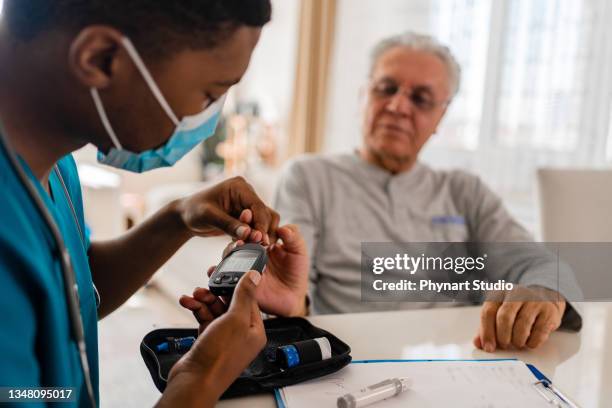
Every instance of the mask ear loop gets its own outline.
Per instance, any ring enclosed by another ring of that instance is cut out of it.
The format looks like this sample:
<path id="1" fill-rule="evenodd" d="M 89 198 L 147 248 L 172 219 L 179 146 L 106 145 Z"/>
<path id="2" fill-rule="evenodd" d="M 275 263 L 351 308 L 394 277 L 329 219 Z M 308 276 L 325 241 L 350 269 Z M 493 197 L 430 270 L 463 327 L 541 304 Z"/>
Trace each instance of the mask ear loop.
<path id="1" fill-rule="evenodd" d="M 101 120 L 106 130 L 114 145 L 118 150 L 122 150 L 122 146 L 117 137 L 112 127 L 108 118 L 100 97 L 97 89 L 92 87 L 90 90 L 95 105 Z"/>
<path id="2" fill-rule="evenodd" d="M 128 54 L 131 58 L 155 97 L 162 108 L 175 125 L 178 126 L 180 122 L 167 102 L 143 61 L 135 48 L 129 38 L 123 36 L 122 43 Z"/>

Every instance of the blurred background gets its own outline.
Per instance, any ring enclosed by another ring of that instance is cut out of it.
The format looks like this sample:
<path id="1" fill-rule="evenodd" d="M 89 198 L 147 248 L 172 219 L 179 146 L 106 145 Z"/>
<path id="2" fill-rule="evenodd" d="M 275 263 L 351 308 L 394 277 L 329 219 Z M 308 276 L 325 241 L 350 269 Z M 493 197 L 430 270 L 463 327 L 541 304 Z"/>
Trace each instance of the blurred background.
<path id="1" fill-rule="evenodd" d="M 371 48 L 382 38 L 410 30 L 435 36 L 450 47 L 462 67 L 462 85 L 438 131 L 421 154 L 421 159 L 435 168 L 460 168 L 481 176 L 503 199 L 508 208 L 537 238 L 550 240 L 605 239 L 594 234 L 581 236 L 577 228 L 555 229 L 560 218 L 566 226 L 571 218 L 579 226 L 595 226 L 602 223 L 601 208 L 612 204 L 612 197 L 596 195 L 612 186 L 612 176 L 606 171 L 612 163 L 612 25 L 612 2 L 601 0 L 273 0 L 273 19 L 264 29 L 245 78 L 231 89 L 218 132 L 172 168 L 157 170 L 140 175 L 119 171 L 96 164 L 96 150 L 90 145 L 75 153 L 83 186 L 86 218 L 93 240 L 114 237 L 138 223 L 171 200 L 184 196 L 235 175 L 244 175 L 264 200 L 272 204 L 276 182 L 286 160 L 299 154 L 350 152 L 361 145 L 361 111 Z M 164 285 L 174 295 L 202 282 L 202 271 L 209 263 L 216 263 L 225 238 L 191 241 L 183 251 L 194 250 L 193 264 L 181 266 Z"/>
<path id="2" fill-rule="evenodd" d="M 182 197 L 231 176 L 241 175 L 248 179 L 262 198 L 271 204 L 278 175 L 287 159 L 299 154 L 350 152 L 361 144 L 361 93 L 366 83 L 370 49 L 379 39 L 408 30 L 434 35 L 451 48 L 463 68 L 462 86 L 437 134 L 421 154 L 422 160 L 435 168 L 461 168 L 479 175 L 503 198 L 509 210 L 539 239 L 576 239 L 576 230 L 556 231 L 553 226 L 582 215 L 579 225 L 597 224 L 610 217 L 612 181 L 612 65 L 612 2 L 603 0 L 273 0 L 273 20 L 265 28 L 245 78 L 230 91 L 222 122 L 214 136 L 172 168 L 136 175 L 97 165 L 93 147 L 89 146 L 76 153 L 84 194 L 86 218 L 93 240 L 114 237 L 139 222 L 171 200 Z M 132 308 L 128 319 L 123 310 L 101 322 L 102 386 L 111 388 L 109 381 L 120 381 L 120 368 L 105 367 L 104 356 L 140 360 L 131 350 L 109 349 L 114 333 L 130 331 L 140 338 L 167 313 L 173 313 L 178 296 L 206 284 L 205 269 L 218 261 L 227 238 L 191 240 L 155 277 L 153 288 L 163 294 L 165 300 L 134 296 L 123 309 Z M 192 321 L 189 313 L 173 320 L 184 325 Z M 130 380 L 122 388 L 139 386 Z"/>
<path id="3" fill-rule="evenodd" d="M 273 0 L 273 21 L 266 26 L 245 79 L 231 90 L 222 123 L 216 135 L 173 168 L 139 175 L 115 172 L 96 164 L 94 148 L 88 147 L 77 153 L 85 192 L 87 219 L 94 237 L 103 238 L 116 235 L 165 203 L 228 176 L 244 175 L 264 199 L 271 203 L 278 171 L 290 156 L 306 152 L 349 152 L 361 144 L 361 94 L 367 75 L 369 49 L 381 38 L 407 30 L 431 34 L 450 46 L 463 68 L 463 83 L 437 135 L 429 142 L 421 158 L 435 168 L 462 168 L 478 174 L 503 198 L 510 209 L 534 234 L 541 236 L 537 199 L 536 170 L 541 167 L 607 168 L 612 160 L 612 49 L 608 39 L 612 37 L 612 4 L 604 0 L 302 0 Z"/>
<path id="4" fill-rule="evenodd" d="M 567 203 L 578 215 L 595 211 L 587 206 L 593 192 L 572 191 L 568 174 L 553 172 L 544 187 L 537 182 L 545 168 L 562 169 L 579 173 L 572 185 L 579 189 L 591 184 L 592 178 L 580 176 L 586 168 L 598 173 L 612 164 L 612 34 L 612 3 L 600 0 L 273 0 L 273 20 L 265 28 L 244 80 L 231 89 L 218 132 L 174 167 L 140 175 L 117 171 L 96 164 L 95 149 L 89 146 L 76 153 L 83 185 L 87 221 L 94 239 L 113 237 L 142 220 L 168 202 L 235 175 L 247 177 L 261 197 L 271 205 L 278 176 L 288 158 L 304 153 L 350 152 L 361 144 L 361 110 L 371 47 L 382 38 L 408 30 L 434 35 L 450 47 L 462 66 L 462 85 L 438 131 L 421 154 L 421 159 L 435 168 L 461 168 L 481 176 L 503 199 L 509 209 L 538 239 L 575 240 L 577 231 L 547 235 L 545 219 L 552 213 L 557 219 L 573 215 L 557 207 L 559 202 Z M 170 276 L 165 286 L 174 294 L 202 283 L 200 271 L 217 260 L 225 239 L 192 241 L 194 261 Z M 602 181 L 612 179 L 605 170 L 591 190 L 602 190 Z M 600 222 L 599 215 L 594 213 L 592 223 Z"/>

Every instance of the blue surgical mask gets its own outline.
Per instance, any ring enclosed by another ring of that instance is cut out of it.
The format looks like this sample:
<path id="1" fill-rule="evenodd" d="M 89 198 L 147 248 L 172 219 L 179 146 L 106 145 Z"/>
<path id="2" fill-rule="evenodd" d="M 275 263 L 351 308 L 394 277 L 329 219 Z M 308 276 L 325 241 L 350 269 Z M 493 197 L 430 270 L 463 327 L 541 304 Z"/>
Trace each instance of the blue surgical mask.
<path id="1" fill-rule="evenodd" d="M 179 120 L 171 108 L 130 40 L 124 36 L 123 41 L 124 47 L 144 79 L 157 101 L 176 127 L 172 135 L 164 145 L 158 148 L 137 153 L 124 149 L 110 123 L 97 89 L 92 87 L 90 91 L 100 118 L 114 146 L 106 154 L 98 150 L 98 162 L 117 168 L 139 173 L 162 167 L 172 166 L 196 146 L 209 137 L 213 135 L 218 124 L 225 99 L 225 95 L 220 98 L 196 115 L 186 116 Z"/>

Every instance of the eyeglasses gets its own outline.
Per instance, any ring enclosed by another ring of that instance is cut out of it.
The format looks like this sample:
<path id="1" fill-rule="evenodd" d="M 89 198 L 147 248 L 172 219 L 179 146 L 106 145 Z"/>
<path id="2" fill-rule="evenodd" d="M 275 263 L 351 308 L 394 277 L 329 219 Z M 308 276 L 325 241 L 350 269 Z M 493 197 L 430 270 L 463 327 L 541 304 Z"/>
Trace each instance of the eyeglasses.
<path id="1" fill-rule="evenodd" d="M 398 92 L 402 92 L 418 110 L 425 112 L 431 111 L 437 107 L 448 105 L 450 101 L 436 101 L 430 88 L 426 86 L 421 86 L 408 90 L 402 90 L 402 87 L 394 81 L 389 79 L 384 79 L 377 82 L 373 83 L 370 89 L 372 95 L 379 99 L 389 99 L 395 96 Z"/>

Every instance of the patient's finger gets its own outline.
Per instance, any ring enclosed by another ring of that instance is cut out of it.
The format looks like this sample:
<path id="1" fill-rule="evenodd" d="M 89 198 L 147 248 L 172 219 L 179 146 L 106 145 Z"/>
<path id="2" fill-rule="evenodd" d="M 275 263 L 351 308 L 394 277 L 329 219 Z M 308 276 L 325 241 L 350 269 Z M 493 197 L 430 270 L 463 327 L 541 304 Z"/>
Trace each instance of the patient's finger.
<path id="1" fill-rule="evenodd" d="M 541 312 L 540 302 L 526 302 L 521 308 L 516 318 L 512 333 L 512 343 L 516 348 L 520 349 L 524 348 L 529 337 L 532 331 L 532 328 L 536 319 Z"/>
<path id="2" fill-rule="evenodd" d="M 532 329 L 531 334 L 527 342 L 527 347 L 532 348 L 536 348 L 546 342 L 551 333 L 558 328 L 560 324 L 560 320 L 553 317 L 551 313 L 547 312 L 547 309 L 543 309 L 537 318 L 534 324 Z"/>
<path id="3" fill-rule="evenodd" d="M 483 304 L 481 311 L 481 320 L 479 332 L 480 332 L 480 341 L 484 350 L 488 352 L 493 352 L 496 348 L 496 320 L 497 312 L 501 304 L 500 302 L 488 301 Z"/>
<path id="4" fill-rule="evenodd" d="M 506 301 L 498 308 L 496 319 L 496 333 L 498 346 L 504 349 L 510 348 L 509 347 L 511 343 L 513 329 L 516 318 L 519 311 L 523 305 L 523 302 L 510 301 Z"/>
<path id="5" fill-rule="evenodd" d="M 483 349 L 482 340 L 481 342 L 480 334 L 476 334 L 474 338 L 473 339 L 473 343 L 474 347 L 475 347 L 479 349 Z"/>

